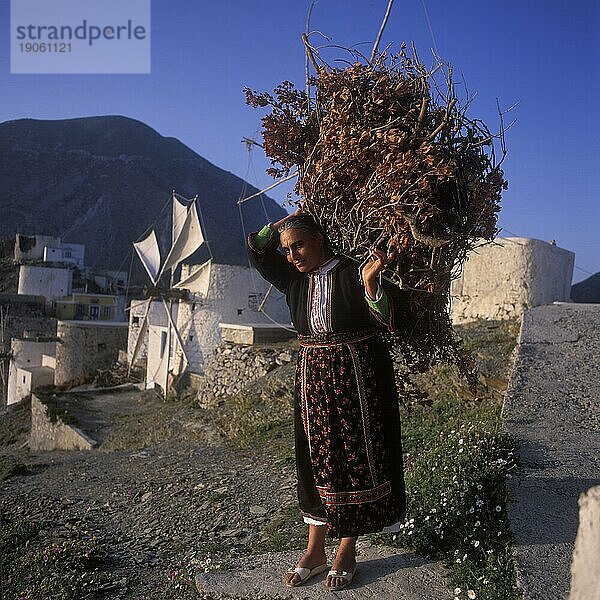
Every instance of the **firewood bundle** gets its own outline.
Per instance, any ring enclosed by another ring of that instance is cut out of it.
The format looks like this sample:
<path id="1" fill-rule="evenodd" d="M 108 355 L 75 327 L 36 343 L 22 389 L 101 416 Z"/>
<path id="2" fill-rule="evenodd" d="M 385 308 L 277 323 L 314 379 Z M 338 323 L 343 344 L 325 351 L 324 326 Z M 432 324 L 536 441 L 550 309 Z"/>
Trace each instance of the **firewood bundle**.
<path id="1" fill-rule="evenodd" d="M 508 187 L 494 152 L 494 138 L 500 138 L 504 158 L 503 135 L 493 136 L 483 122 L 465 115 L 471 99 L 461 101 L 455 94 L 451 67 L 438 61 L 432 68 L 424 67 L 413 50 L 410 56 L 405 45 L 394 55 L 383 52 L 370 61 L 359 59 L 344 68 L 331 68 L 306 47 L 315 71 L 304 91 L 285 81 L 270 94 L 245 89 L 247 103 L 255 107 L 270 107 L 270 113 L 263 117 L 263 147 L 273 166 L 267 171 L 278 179 L 298 170 L 296 190 L 303 208 L 317 219 L 338 251 L 362 262 L 375 247 L 398 250 L 397 257 L 384 274 L 399 288 L 410 291 L 410 312 L 414 319 L 407 339 L 425 363 L 457 351 L 448 313 L 450 280 L 458 273 L 469 251 L 484 240 L 494 239 L 501 192 Z"/>

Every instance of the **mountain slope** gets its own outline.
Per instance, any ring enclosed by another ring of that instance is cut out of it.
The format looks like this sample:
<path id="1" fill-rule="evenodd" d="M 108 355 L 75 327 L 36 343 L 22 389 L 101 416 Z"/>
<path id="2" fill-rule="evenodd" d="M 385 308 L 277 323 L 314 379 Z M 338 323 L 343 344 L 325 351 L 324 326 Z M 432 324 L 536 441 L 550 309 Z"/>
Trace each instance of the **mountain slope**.
<path id="1" fill-rule="evenodd" d="M 216 262 L 247 265 L 243 234 L 237 202 L 244 183 L 241 179 L 213 165 L 176 139 L 162 136 L 150 127 L 136 120 L 119 116 L 102 116 L 52 121 L 25 119 L 0 123 L 0 235 L 19 233 L 61 236 L 63 240 L 86 245 L 86 265 L 111 269 L 129 269 L 132 245 L 158 218 L 163 227 L 157 228 L 163 257 L 167 250 L 170 213 L 167 204 L 172 190 L 188 198 L 198 195 L 206 235 Z M 245 231 L 257 230 L 268 220 L 280 219 L 286 212 L 271 199 L 265 198 L 266 219 L 259 201 L 251 201 L 242 205 Z M 202 248 L 193 258 L 199 261 L 209 256 Z M 257 190 L 248 185 L 247 194 Z"/>
<path id="2" fill-rule="evenodd" d="M 600 273 L 597 273 L 572 286 L 571 291 L 571 298 L 573 302 L 582 303 L 600 303 Z"/>

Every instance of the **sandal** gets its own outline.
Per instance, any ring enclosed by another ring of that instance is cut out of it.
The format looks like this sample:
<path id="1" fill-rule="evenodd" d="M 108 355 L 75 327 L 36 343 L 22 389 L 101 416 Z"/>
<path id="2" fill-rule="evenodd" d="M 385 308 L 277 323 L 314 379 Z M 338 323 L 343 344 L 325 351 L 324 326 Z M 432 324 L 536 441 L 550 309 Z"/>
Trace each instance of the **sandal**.
<path id="1" fill-rule="evenodd" d="M 330 570 L 327 576 L 330 577 L 337 577 L 342 578 L 345 580 L 342 584 L 335 586 L 329 586 L 325 585 L 326 589 L 333 591 L 337 591 L 345 588 L 351 583 L 356 570 L 356 566 L 352 572 L 348 572 L 343 570 Z"/>
<path id="2" fill-rule="evenodd" d="M 313 577 L 323 572 L 328 568 L 328 564 L 325 563 L 312 569 L 310 569 L 303 567 L 297 567 L 288 569 L 287 574 L 298 574 L 300 581 L 294 583 L 290 582 L 286 582 L 286 587 L 295 587 L 303 584 Z"/>

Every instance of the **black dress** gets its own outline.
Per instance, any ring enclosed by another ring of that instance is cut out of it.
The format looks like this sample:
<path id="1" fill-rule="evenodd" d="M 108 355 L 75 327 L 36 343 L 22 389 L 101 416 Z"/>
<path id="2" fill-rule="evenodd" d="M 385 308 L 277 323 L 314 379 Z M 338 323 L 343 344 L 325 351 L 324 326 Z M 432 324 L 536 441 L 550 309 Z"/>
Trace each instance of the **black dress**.
<path id="1" fill-rule="evenodd" d="M 394 529 L 405 512 L 405 495 L 398 399 L 391 356 L 380 334 L 384 329 L 395 330 L 397 320 L 402 320 L 402 305 L 396 301 L 390 303 L 390 317 L 387 321 L 366 303 L 357 263 L 341 256 L 317 283 L 318 272 L 300 273 L 278 250 L 278 236 L 274 235 L 264 248 L 258 249 L 253 242 L 255 233 L 248 236 L 248 252 L 251 262 L 261 275 L 285 295 L 300 343 L 295 384 L 295 446 L 299 504 L 306 523 L 327 525 L 331 537 L 346 537 Z M 315 292 L 321 281 L 325 282 L 326 294 L 324 300 L 317 298 Z M 315 329 L 315 311 L 322 316 L 320 331 Z"/>

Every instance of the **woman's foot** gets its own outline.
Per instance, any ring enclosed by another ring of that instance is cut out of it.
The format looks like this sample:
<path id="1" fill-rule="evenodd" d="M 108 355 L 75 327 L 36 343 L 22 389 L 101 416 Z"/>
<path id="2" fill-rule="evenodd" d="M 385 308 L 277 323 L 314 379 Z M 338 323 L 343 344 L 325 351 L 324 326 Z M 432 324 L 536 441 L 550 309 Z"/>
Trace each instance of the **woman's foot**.
<path id="1" fill-rule="evenodd" d="M 297 563 L 296 567 L 306 568 L 311 570 L 325 564 L 327 560 L 324 549 L 322 551 L 318 550 L 312 550 L 308 549 Z M 297 585 L 302 581 L 298 573 L 291 573 L 289 572 L 284 574 L 284 582 L 286 586 L 293 586 Z"/>
<path id="2" fill-rule="evenodd" d="M 356 566 L 356 551 L 355 547 L 357 538 L 342 538 L 341 542 L 332 565 L 332 571 L 340 572 L 344 571 L 350 574 L 354 573 Z M 347 577 L 332 575 L 328 575 L 325 582 L 325 587 L 333 589 L 343 587 L 349 583 L 349 578 Z"/>

